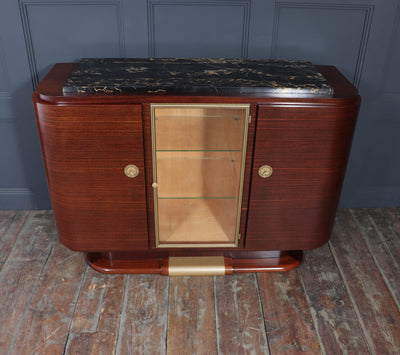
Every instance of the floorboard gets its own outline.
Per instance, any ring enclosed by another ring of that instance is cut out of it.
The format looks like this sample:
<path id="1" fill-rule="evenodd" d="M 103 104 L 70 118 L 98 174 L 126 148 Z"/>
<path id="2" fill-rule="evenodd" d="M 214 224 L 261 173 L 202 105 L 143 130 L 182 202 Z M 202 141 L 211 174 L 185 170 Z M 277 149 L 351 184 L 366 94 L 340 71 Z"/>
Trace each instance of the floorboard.
<path id="1" fill-rule="evenodd" d="M 215 354 L 217 350 L 217 342 L 215 328 L 215 318 L 213 280 L 212 276 L 189 277 L 191 276 L 179 277 L 170 277 L 169 307 L 168 322 L 168 330 L 167 353 L 171 355 L 180 354 Z"/>
<path id="2" fill-rule="evenodd" d="M 18 237 L 13 248 L 0 273 L 0 348 L 3 352 L 7 353 L 13 346 L 17 347 L 21 344 L 15 342 L 19 335 L 19 331 L 24 321 L 32 298 L 38 285 L 41 276 L 53 247 L 55 240 L 55 230 L 54 221 L 52 215 L 47 212 L 32 212 L 27 226 Z M 39 342 L 44 339 L 38 339 Z"/>
<path id="3" fill-rule="evenodd" d="M 85 265 L 81 254 L 70 251 L 70 250 L 56 242 L 42 272 L 35 289 L 27 311 L 24 315 L 13 350 L 16 354 L 28 354 L 32 352 L 40 354 L 59 354 L 63 352 L 69 333 L 69 327 L 75 307 Z"/>
<path id="4" fill-rule="evenodd" d="M 319 336 L 315 329 L 312 318 L 311 309 L 309 305 L 297 270 L 287 273 L 266 273 L 257 275 L 261 301 L 263 306 L 266 328 L 268 336 L 269 347 L 272 355 L 277 354 L 301 353 L 316 354 L 322 353 L 319 341 Z"/>
<path id="5" fill-rule="evenodd" d="M 30 211 L 8 211 L 0 210 L 0 270 L 1 270 L 11 251 L 13 247 L 15 242 L 18 237 L 30 214 Z"/>
<path id="6" fill-rule="evenodd" d="M 168 278 L 157 275 L 130 275 L 126 277 L 126 284 L 120 323 L 118 331 L 119 333 L 116 351 L 117 354 L 166 354 L 166 346 L 168 318 Z"/>
<path id="7" fill-rule="evenodd" d="M 57 241 L 55 224 L 51 211 L 0 211 L 0 354 L 91 354 L 95 355 L 126 354 L 316 354 L 400 354 L 400 208 L 339 209 L 330 242 L 317 249 L 305 252 L 303 262 L 298 268 L 287 273 L 253 274 L 207 277 L 166 277 L 158 275 L 104 275 L 88 267 L 82 254 L 68 250 Z"/>
<path id="8" fill-rule="evenodd" d="M 305 252 L 303 263 L 298 269 L 300 280 L 303 285 L 321 347 L 326 354 L 340 354 L 344 353 L 355 354 L 369 354 L 369 348 L 362 328 L 359 322 L 349 294 L 338 267 L 332 255 L 329 244 L 327 244 L 315 250 Z"/>
<path id="9" fill-rule="evenodd" d="M 339 268 L 344 279 L 355 308 L 357 309 L 359 320 L 362 325 L 371 352 L 377 354 L 400 354 L 400 314 L 395 302 L 387 286 L 379 269 L 370 253 L 362 233 L 358 228 L 357 224 L 350 211 L 338 211 L 336 222 L 330 244 Z"/>
<path id="10" fill-rule="evenodd" d="M 217 322 L 218 344 L 218 351 L 222 354 L 269 354 L 268 343 L 265 330 L 264 321 L 261 305 L 258 293 L 257 279 L 255 274 L 236 274 L 227 276 L 215 276 L 215 291 Z"/>
<path id="11" fill-rule="evenodd" d="M 81 287 L 79 291 L 79 296 L 73 316 L 70 329 L 68 341 L 66 345 L 66 353 L 77 354 L 112 354 L 116 347 L 118 336 L 118 330 L 120 322 L 125 286 L 125 275 L 109 275 L 101 274 L 88 267 L 84 274 L 84 279 Z"/>
<path id="12" fill-rule="evenodd" d="M 374 260 L 382 275 L 384 280 L 396 303 L 398 308 L 400 309 L 398 301 L 400 298 L 400 244 L 398 238 L 380 209 L 354 210 L 352 214 Z"/>

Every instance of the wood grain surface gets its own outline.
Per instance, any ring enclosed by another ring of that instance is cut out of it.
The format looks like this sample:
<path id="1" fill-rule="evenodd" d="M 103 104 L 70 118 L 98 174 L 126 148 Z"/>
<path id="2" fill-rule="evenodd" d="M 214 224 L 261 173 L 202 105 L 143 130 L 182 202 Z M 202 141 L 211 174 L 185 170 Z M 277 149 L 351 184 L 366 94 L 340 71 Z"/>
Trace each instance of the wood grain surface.
<path id="1" fill-rule="evenodd" d="M 1 234 L 0 243 L 0 270 L 1 270 L 10 253 L 15 242 L 25 223 L 28 219 L 30 215 L 30 211 L 20 211 L 0 210 L 0 236 Z"/>
<path id="2" fill-rule="evenodd" d="M 169 305 L 168 324 L 168 339 L 167 344 L 168 354 L 214 354 L 217 350 L 217 336 L 215 330 L 215 315 L 214 300 L 213 277 L 209 276 L 192 277 L 187 276 L 183 277 L 170 277 Z"/>
<path id="3" fill-rule="evenodd" d="M 20 331 L 21 327 L 26 321 L 26 317 L 33 297 L 40 281 L 41 275 L 44 269 L 55 242 L 56 231 L 52 213 L 48 211 L 32 212 L 25 228 L 19 235 L 10 254 L 3 267 L 0 273 L 0 313 L 0 348 L 6 351 L 14 345 Z M 55 275 L 56 278 L 61 275 Z M 40 337 L 37 341 L 41 341 Z M 16 346 L 23 345 L 23 343 Z"/>
<path id="4" fill-rule="evenodd" d="M 332 239 L 330 243 L 332 251 L 347 287 L 349 294 L 352 299 L 369 346 L 370 351 L 381 354 L 385 353 L 390 354 L 395 354 L 400 352 L 400 322 L 394 320 L 400 318 L 400 311 L 386 284 L 383 276 L 369 251 L 363 235 L 352 215 L 350 211 L 339 211 L 337 217 L 337 223 L 334 230 Z"/>
<path id="5" fill-rule="evenodd" d="M 246 237 L 246 247 L 271 249 L 275 247 L 279 250 L 310 249 L 320 246 L 329 239 L 339 199 L 357 115 L 357 103 L 350 107 L 326 106 L 310 102 L 301 106 L 286 104 L 266 104 L 260 105 L 258 111 L 250 201 Z M 268 178 L 261 178 L 258 174 L 258 169 L 266 164 L 273 168 L 273 174 Z"/>
<path id="6" fill-rule="evenodd" d="M 66 346 L 66 352 L 74 354 L 112 354 L 116 346 L 118 337 L 118 332 L 121 316 L 125 286 L 125 277 L 122 275 L 105 275 L 97 272 L 88 266 L 85 271 L 83 281 L 79 293 L 79 298 L 76 304 L 70 327 L 70 332 Z"/>
<path id="7" fill-rule="evenodd" d="M 0 272 L 0 353 L 9 354 L 208 354 L 348 354 L 399 354 L 399 334 L 400 314 L 396 280 L 390 274 L 397 275 L 400 226 L 400 208 L 339 210 L 330 242 L 319 249 L 305 252 L 302 266 L 286 273 L 256 274 L 239 274 L 222 277 L 169 277 L 157 275 L 107 275 L 98 273 L 86 265 L 82 254 L 69 251 L 57 241 L 53 215 L 48 211 L 0 211 L 0 239 L 14 240 Z"/>
<path id="8" fill-rule="evenodd" d="M 258 294 L 256 278 L 255 274 L 238 274 L 240 275 L 219 276 L 215 276 L 215 298 L 217 323 L 218 345 L 218 352 L 224 354 L 269 354 L 268 342 L 265 331 L 263 314 Z"/>
<path id="9" fill-rule="evenodd" d="M 38 122 L 50 193 L 60 239 L 63 244 L 74 250 L 89 251 L 147 249 L 147 221 L 141 109 L 140 105 L 111 106 L 101 105 L 90 106 L 90 105 L 62 107 L 38 103 L 36 108 L 38 113 Z M 124 168 L 130 164 L 135 164 L 139 169 L 139 175 L 133 179 L 124 175 Z"/>
<path id="10" fill-rule="evenodd" d="M 126 279 L 126 287 L 121 314 L 121 318 L 119 326 L 119 333 L 116 351 L 119 354 L 129 353 L 132 354 L 165 354 L 166 350 L 167 331 L 168 321 L 168 296 L 169 290 L 168 283 L 168 279 L 159 275 L 129 275 Z"/>
<path id="11" fill-rule="evenodd" d="M 362 354 L 368 354 L 368 344 L 364 335 L 361 327 L 351 298 L 348 293 L 340 272 L 330 251 L 330 245 L 326 244 L 312 252 L 305 252 L 303 263 L 299 271 L 300 277 L 307 299 L 310 312 L 316 327 L 316 333 L 319 339 L 322 349 L 328 354 L 339 354 L 344 352 Z"/>
<path id="12" fill-rule="evenodd" d="M 358 210 L 353 211 L 352 214 L 371 254 L 374 255 L 374 260 L 378 267 L 389 290 L 395 300 L 400 300 L 400 241 L 399 236 L 393 228 L 391 223 L 387 223 L 387 219 L 381 209 L 376 208 L 370 209 Z M 399 303 L 396 304 L 399 308 Z"/>
<path id="13" fill-rule="evenodd" d="M 64 350 L 65 342 L 70 330 L 70 320 L 75 308 L 75 304 L 77 300 L 82 279 L 82 272 L 85 267 L 85 261 L 82 254 L 74 252 L 56 242 L 45 264 L 40 277 L 38 281 L 25 317 L 25 321 L 21 325 L 18 336 L 16 339 L 16 344 L 13 349 L 17 354 L 28 354 L 29 352 L 47 354 L 61 354 Z"/>
<path id="14" fill-rule="evenodd" d="M 264 313 L 266 331 L 268 335 L 269 346 L 272 354 L 299 353 L 304 353 L 317 354 L 321 352 L 318 334 L 315 330 L 310 308 L 302 286 L 300 276 L 296 270 L 290 273 L 258 274 L 257 276 L 260 295 Z"/>
<path id="15" fill-rule="evenodd" d="M 74 250 L 94 252 L 150 250 L 156 258 L 154 209 L 151 130 L 150 125 L 150 104 L 233 104 L 249 104 L 252 118 L 249 129 L 240 224 L 239 250 L 258 250 L 262 251 L 314 249 L 329 240 L 338 203 L 360 101 L 356 89 L 333 67 L 318 67 L 332 83 L 335 93 L 332 98 L 305 97 L 301 98 L 280 98 L 242 94 L 232 95 L 157 95 L 153 94 L 125 95 L 62 95 L 61 88 L 74 64 L 59 64 L 54 67 L 37 88 L 33 96 L 52 201 L 61 241 Z M 119 173 L 125 165 L 135 163 L 143 173 L 131 181 Z M 271 165 L 275 171 L 269 179 L 261 179 L 258 175 L 258 167 L 265 164 Z M 219 140 L 214 131 L 223 130 L 221 126 L 210 126 L 206 134 L 213 142 Z M 176 118 L 168 121 L 167 128 L 160 127 L 161 131 L 169 132 L 169 127 L 178 123 Z M 166 238 L 163 242 L 181 242 L 187 233 L 184 228 L 185 233 L 177 239 Z M 183 131 L 197 128 L 183 125 Z M 168 107 L 165 113 L 177 115 Z M 165 173 L 167 168 L 160 166 L 160 171 Z M 175 170 L 179 171 L 184 168 L 179 165 Z M 163 225 L 172 225 L 168 219 Z M 196 224 L 195 229 L 200 231 L 201 227 Z M 191 142 L 190 134 L 184 134 Z M 172 254 L 177 248 L 170 247 Z M 180 214 L 175 208 L 174 215 Z M 171 205 L 163 209 L 171 210 Z M 229 242 L 233 238 L 230 232 Z"/>

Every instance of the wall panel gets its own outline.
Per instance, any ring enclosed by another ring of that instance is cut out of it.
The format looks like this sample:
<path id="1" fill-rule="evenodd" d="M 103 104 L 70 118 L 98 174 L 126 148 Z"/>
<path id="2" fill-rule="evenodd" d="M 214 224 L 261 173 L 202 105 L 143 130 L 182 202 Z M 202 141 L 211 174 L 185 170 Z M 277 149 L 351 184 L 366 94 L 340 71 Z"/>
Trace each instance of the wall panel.
<path id="1" fill-rule="evenodd" d="M 50 204 L 31 100 L 32 89 L 55 62 L 77 61 L 83 57 L 214 57 L 307 59 L 316 64 L 335 64 L 359 89 L 363 99 L 343 192 L 342 206 L 387 206 L 400 204 L 400 150 L 398 134 L 400 127 L 400 68 L 400 0 L 353 0 L 347 1 L 327 0 L 182 0 L 0 0 L 0 208 L 49 208 Z"/>
<path id="2" fill-rule="evenodd" d="M 302 59 L 306 58 L 316 64 L 331 64 L 337 66 L 357 87 L 360 81 L 372 18 L 373 6 L 369 5 L 310 3 L 277 3 L 275 9 L 274 30 L 271 53 L 276 58 Z"/>
<path id="3" fill-rule="evenodd" d="M 21 14 L 24 27 L 27 51 L 31 68 L 33 85 L 36 86 L 54 63 L 61 62 L 76 61 L 83 57 L 120 57 L 125 55 L 125 47 L 120 1 L 35 1 L 21 2 Z"/>
<path id="4" fill-rule="evenodd" d="M 216 57 L 247 58 L 248 49 L 249 15 L 249 1 L 198 1 L 194 2 L 182 1 L 158 1 L 154 0 L 149 2 L 148 12 L 149 30 L 149 57 Z"/>

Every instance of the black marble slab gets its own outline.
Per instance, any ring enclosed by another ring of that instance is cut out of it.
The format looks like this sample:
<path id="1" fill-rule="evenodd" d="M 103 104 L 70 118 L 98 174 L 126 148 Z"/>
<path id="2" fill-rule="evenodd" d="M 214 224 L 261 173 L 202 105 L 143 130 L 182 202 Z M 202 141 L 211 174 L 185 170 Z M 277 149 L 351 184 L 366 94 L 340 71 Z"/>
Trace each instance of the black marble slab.
<path id="1" fill-rule="evenodd" d="M 135 59 L 107 58 L 105 59 L 82 59 L 77 65 L 63 87 L 63 94 L 68 95 L 92 94 L 149 93 L 184 93 L 221 95 L 226 94 L 235 94 L 265 96 L 294 97 L 308 97 L 312 96 L 332 97 L 333 89 L 324 78 L 309 61 L 277 60 L 206 59 Z"/>

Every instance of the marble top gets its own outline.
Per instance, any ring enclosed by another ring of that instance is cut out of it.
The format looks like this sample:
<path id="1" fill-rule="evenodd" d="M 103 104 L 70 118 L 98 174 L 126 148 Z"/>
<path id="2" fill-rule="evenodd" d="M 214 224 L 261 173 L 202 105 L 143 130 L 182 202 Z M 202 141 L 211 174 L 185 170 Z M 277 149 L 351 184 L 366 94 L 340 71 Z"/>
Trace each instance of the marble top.
<path id="1" fill-rule="evenodd" d="M 315 96 L 332 97 L 333 89 L 326 80 L 310 62 L 306 61 L 280 60 L 265 60 L 253 59 L 249 60 L 231 59 L 186 59 L 182 58 L 168 59 L 98 58 L 96 59 L 82 59 L 71 74 L 63 87 L 63 93 L 67 95 L 92 94 L 149 93 L 193 93 L 218 95 L 231 94 L 289 97 Z"/>

